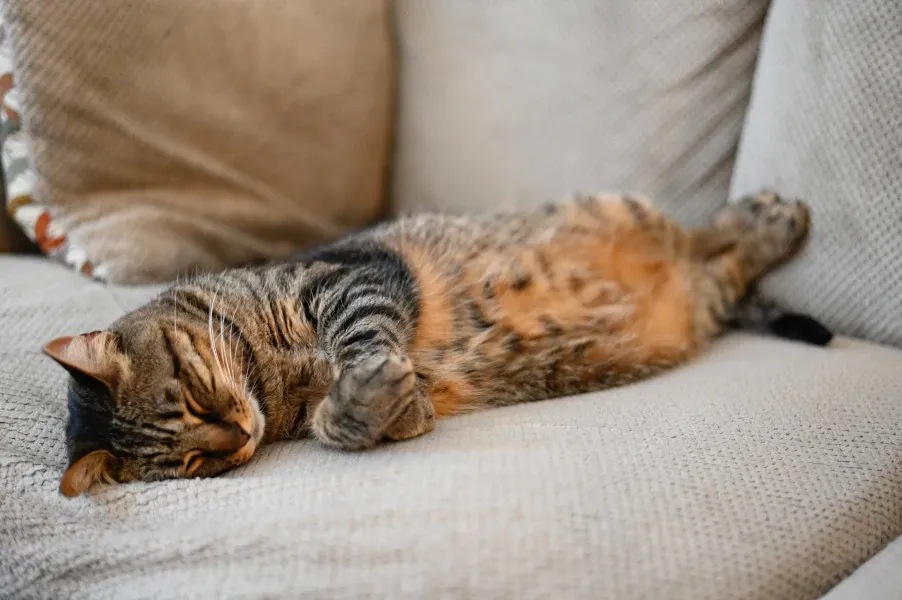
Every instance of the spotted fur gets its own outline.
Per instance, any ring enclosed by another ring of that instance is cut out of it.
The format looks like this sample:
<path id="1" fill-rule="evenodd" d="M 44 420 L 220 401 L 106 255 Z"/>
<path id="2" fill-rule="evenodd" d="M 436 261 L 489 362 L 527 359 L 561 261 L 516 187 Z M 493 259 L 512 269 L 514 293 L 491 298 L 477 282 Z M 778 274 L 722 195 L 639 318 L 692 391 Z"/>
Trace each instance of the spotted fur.
<path id="1" fill-rule="evenodd" d="M 70 463 L 61 488 L 68 496 L 81 493 L 97 480 L 127 481 L 214 475 L 249 460 L 260 443 L 312 435 L 328 446 L 349 450 L 365 449 L 385 440 L 407 439 L 433 430 L 436 417 L 590 391 L 633 382 L 691 359 L 706 343 L 733 323 L 755 321 L 748 293 L 755 281 L 793 255 L 805 240 L 809 224 L 806 206 L 765 192 L 722 208 L 708 228 L 687 232 L 642 199 L 629 196 L 580 196 L 536 211 L 481 217 L 422 215 L 387 224 L 286 262 L 196 277 L 172 286 L 149 304 L 119 319 L 109 330 L 50 342 L 46 351 L 71 372 L 69 441 Z M 782 317 L 766 310 L 757 321 Z"/>

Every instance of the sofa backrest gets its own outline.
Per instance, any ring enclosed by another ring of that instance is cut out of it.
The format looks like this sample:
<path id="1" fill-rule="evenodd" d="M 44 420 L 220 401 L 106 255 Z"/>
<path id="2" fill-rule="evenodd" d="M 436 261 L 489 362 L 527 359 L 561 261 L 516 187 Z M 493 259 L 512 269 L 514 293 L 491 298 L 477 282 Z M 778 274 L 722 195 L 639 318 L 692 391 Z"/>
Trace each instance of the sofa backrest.
<path id="1" fill-rule="evenodd" d="M 657 203 L 688 223 L 700 223 L 726 198 L 735 151 L 749 95 L 761 25 L 767 10 L 766 1 L 722 0 L 627 2 L 620 0 L 569 0 L 565 2 L 396 0 L 400 47 L 400 113 L 394 183 L 394 208 L 403 212 L 430 209 L 477 211 L 535 205 L 573 192 L 626 191 L 652 196 Z"/>

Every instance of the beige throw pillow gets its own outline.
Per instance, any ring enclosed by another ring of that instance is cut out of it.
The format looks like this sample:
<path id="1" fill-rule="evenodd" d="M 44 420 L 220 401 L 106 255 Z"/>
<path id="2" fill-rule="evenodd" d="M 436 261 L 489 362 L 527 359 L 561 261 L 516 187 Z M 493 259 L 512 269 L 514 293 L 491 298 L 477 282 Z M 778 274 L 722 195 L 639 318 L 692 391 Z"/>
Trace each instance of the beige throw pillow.
<path id="1" fill-rule="evenodd" d="M 369 222 L 380 213 L 391 126 L 393 75 L 388 3 L 384 0 L 133 0 L 126 2 L 79 0 L 8 0 L 0 5 L 11 35 L 17 89 L 36 174 L 33 201 L 44 205 L 65 240 L 57 247 L 64 261 L 108 281 L 131 283 L 164 280 L 195 269 L 213 269 L 284 256 Z"/>

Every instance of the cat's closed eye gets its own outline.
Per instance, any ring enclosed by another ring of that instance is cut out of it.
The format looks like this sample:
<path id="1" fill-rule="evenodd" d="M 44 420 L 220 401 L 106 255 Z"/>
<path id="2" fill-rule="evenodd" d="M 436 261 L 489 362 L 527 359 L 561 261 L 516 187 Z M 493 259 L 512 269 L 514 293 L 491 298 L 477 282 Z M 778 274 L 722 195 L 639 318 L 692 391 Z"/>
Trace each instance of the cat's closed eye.
<path id="1" fill-rule="evenodd" d="M 188 389 L 183 386 L 182 391 L 182 397 L 184 400 L 186 409 L 189 414 L 197 419 L 207 422 L 217 422 L 221 421 L 221 416 L 215 411 L 209 409 L 197 400 L 193 394 Z"/>

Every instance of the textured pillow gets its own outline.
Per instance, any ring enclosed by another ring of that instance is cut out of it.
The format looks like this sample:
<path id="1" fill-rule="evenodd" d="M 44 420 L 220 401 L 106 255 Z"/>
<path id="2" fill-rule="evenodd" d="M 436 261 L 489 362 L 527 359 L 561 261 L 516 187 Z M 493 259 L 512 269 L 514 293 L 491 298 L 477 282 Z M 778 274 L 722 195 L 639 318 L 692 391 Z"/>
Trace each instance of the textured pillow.
<path id="1" fill-rule="evenodd" d="M 892 0 L 858 0 L 854 2 L 824 2 L 820 0 L 775 0 L 768 18 L 750 111 L 744 132 L 732 190 L 738 195 L 765 186 L 809 200 L 814 212 L 812 240 L 804 254 L 764 282 L 764 290 L 775 299 L 816 316 L 840 332 L 902 347 L 902 4 Z"/>
<path id="2" fill-rule="evenodd" d="M 0 204 L 0 208 L 7 207 L 7 210 L 0 210 L 0 252 L 4 253 L 25 251 L 33 249 L 19 224 L 13 217 L 18 208 L 31 203 L 31 194 L 34 178 L 33 168 L 27 152 L 24 133 L 21 129 L 21 121 L 17 106 L 17 91 L 14 86 L 12 52 L 11 45 L 5 22 L 0 17 L 0 156 L 2 156 L 2 169 L 0 169 L 1 190 L 4 202 Z M 34 213 L 33 209 L 26 209 L 19 217 L 27 217 L 29 212 Z M 32 232 L 31 239 L 34 240 L 35 227 L 26 227 Z M 7 206 L 6 199 L 11 200 Z"/>
<path id="3" fill-rule="evenodd" d="M 36 173 L 31 210 L 15 217 L 32 230 L 36 214 L 47 214 L 56 253 L 80 269 L 111 281 L 132 283 L 165 279 L 194 268 L 211 269 L 285 255 L 369 222 L 380 210 L 391 123 L 393 73 L 387 0 L 269 0 L 233 2 L 206 0 L 135 0 L 125 3 L 84 0 L 7 0 L 0 4 L 13 40 L 17 92 Z"/>
<path id="4" fill-rule="evenodd" d="M 401 0 L 397 1 L 401 58 L 401 108 L 394 194 L 397 210 L 443 209 L 481 211 L 518 205 L 533 205 L 575 191 L 625 190 L 652 195 L 658 204 L 688 223 L 698 223 L 726 199 L 734 154 L 747 103 L 760 30 L 767 7 L 765 0 L 645 0 L 489 1 Z"/>

